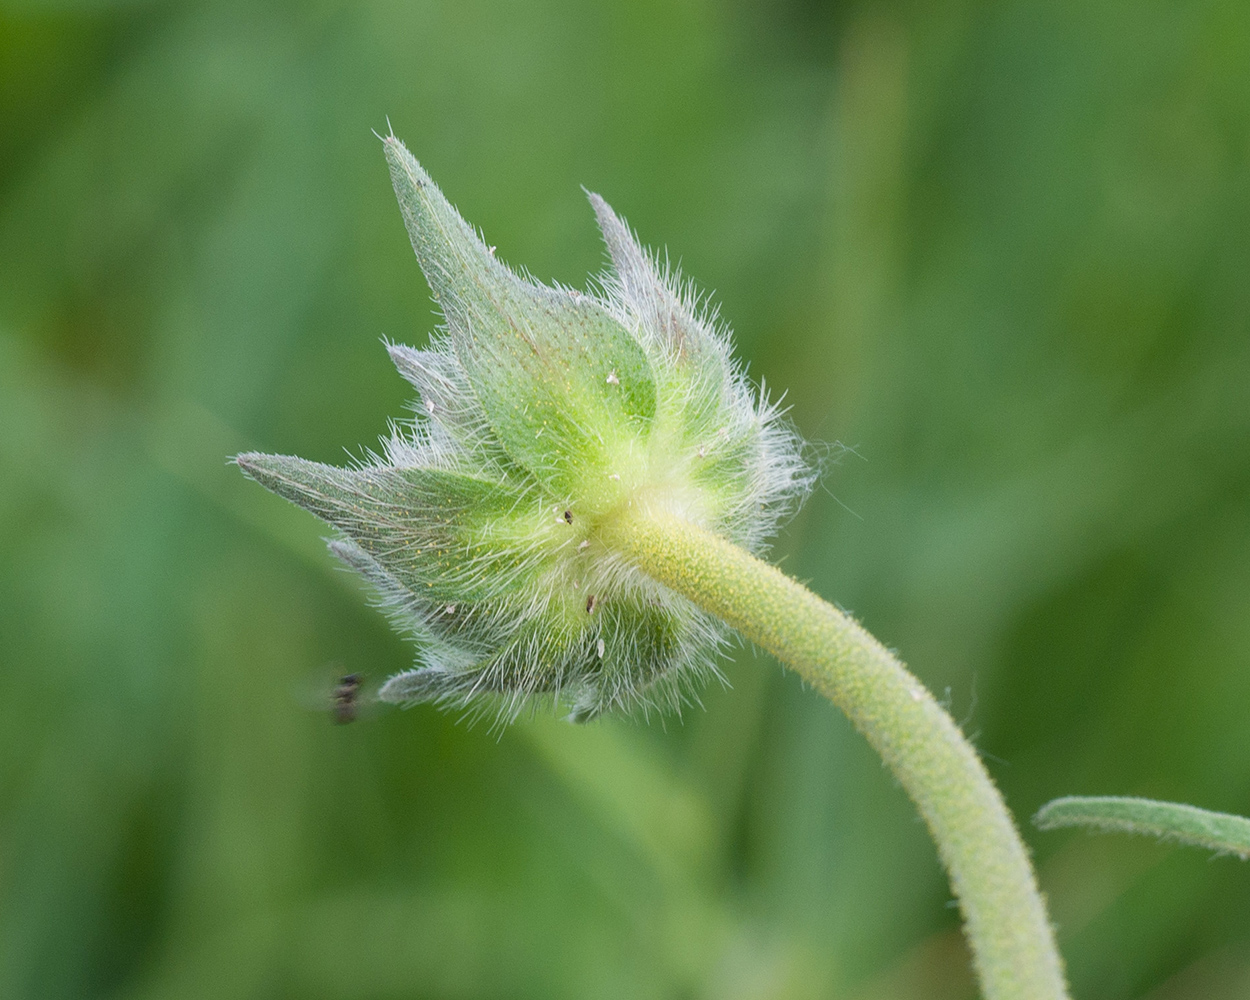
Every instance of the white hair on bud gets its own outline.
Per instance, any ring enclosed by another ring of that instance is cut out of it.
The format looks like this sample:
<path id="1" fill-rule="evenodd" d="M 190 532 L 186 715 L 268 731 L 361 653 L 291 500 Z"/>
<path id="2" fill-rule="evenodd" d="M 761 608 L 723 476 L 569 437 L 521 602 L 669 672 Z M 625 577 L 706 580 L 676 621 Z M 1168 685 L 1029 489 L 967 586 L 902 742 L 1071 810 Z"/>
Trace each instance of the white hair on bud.
<path id="1" fill-rule="evenodd" d="M 507 268 L 463 220 L 397 139 L 383 138 L 405 224 L 446 321 L 423 350 L 387 342 L 390 358 L 419 395 L 408 419 L 394 423 L 381 451 L 350 470 L 278 456 L 242 455 L 236 460 L 246 474 L 333 524 L 341 533 L 330 550 L 371 583 L 386 614 L 418 642 L 417 664 L 381 687 L 380 698 L 403 704 L 432 701 L 476 715 L 493 709 L 498 723 L 510 721 L 537 697 L 572 704 L 571 719 L 586 720 L 606 712 L 676 712 L 711 677 L 728 640 L 728 628 L 597 541 L 596 526 L 625 505 L 642 502 L 663 507 L 758 554 L 815 480 L 801 440 L 762 387 L 756 391 L 731 353 L 729 331 L 687 281 L 647 253 L 603 199 L 590 193 L 612 264 L 592 293 L 544 286 Z"/>

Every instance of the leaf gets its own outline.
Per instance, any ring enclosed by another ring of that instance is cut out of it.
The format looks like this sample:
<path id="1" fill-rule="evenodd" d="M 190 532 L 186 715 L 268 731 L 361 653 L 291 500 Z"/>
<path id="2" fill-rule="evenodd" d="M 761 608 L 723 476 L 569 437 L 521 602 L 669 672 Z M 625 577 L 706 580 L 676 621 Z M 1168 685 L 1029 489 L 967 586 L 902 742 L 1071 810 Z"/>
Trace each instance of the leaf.
<path id="1" fill-rule="evenodd" d="M 1121 832 L 1152 835 L 1162 839 L 1236 855 L 1244 860 L 1250 857 L 1250 819 L 1230 814 L 1204 810 L 1190 805 L 1127 797 L 1064 797 L 1048 803 L 1034 816 L 1034 822 L 1041 830 L 1082 825 L 1106 832 Z"/>
<path id="2" fill-rule="evenodd" d="M 533 534 L 546 528 L 532 506 L 518 502 L 517 492 L 482 479 L 443 469 L 378 467 L 344 469 L 295 457 L 249 453 L 238 456 L 235 462 L 251 478 L 342 531 L 395 581 L 421 603 L 464 602 L 493 598 L 521 586 L 534 570 Z"/>
<path id="3" fill-rule="evenodd" d="M 683 381 L 684 415 L 687 423 L 702 418 L 723 427 L 728 400 L 724 390 L 734 382 L 726 341 L 698 316 L 690 301 L 680 293 L 669 276 L 663 274 L 637 240 L 627 224 L 600 195 L 587 192 L 614 269 L 604 282 L 634 318 L 645 335 L 657 340 Z"/>
<path id="4" fill-rule="evenodd" d="M 615 284 L 621 297 L 643 326 L 670 348 L 679 364 L 692 363 L 713 368 L 720 377 L 717 382 L 723 381 L 725 361 L 720 345 L 705 331 L 685 301 L 663 278 L 626 223 L 599 194 L 588 192 L 615 274 Z"/>
<path id="5" fill-rule="evenodd" d="M 578 292 L 545 287 L 522 279 L 498 261 L 458 214 L 403 145 L 391 136 L 384 141 L 393 184 L 416 256 L 446 319 L 450 340 L 476 398 L 505 452 L 542 482 L 561 494 L 577 487 L 587 473 L 614 471 L 605 467 L 622 442 L 645 435 L 656 410 L 656 387 L 648 359 L 640 344 L 599 302 Z"/>

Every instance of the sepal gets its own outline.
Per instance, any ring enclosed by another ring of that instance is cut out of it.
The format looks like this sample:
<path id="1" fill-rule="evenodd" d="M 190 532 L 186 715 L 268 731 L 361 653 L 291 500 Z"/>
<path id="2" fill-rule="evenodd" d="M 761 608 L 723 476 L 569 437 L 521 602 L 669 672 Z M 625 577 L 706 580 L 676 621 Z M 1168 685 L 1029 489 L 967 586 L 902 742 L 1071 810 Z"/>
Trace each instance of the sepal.
<path id="1" fill-rule="evenodd" d="M 463 220 L 404 146 L 392 137 L 384 142 L 394 187 L 414 251 L 446 319 L 449 340 L 495 437 L 512 459 L 551 489 L 569 491 L 597 474 L 610 474 L 609 463 L 623 440 L 645 436 L 655 414 L 656 387 L 648 356 L 634 337 L 595 299 L 571 290 L 541 286 L 521 278 L 505 266 Z"/>

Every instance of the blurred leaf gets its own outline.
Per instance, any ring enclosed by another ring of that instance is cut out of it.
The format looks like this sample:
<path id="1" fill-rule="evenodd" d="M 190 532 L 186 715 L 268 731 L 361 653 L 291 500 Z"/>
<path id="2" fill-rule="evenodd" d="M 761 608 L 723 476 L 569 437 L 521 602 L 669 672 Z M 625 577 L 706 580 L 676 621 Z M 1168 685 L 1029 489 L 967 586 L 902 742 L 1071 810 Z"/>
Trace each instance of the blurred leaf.
<path id="1" fill-rule="evenodd" d="M 1044 830 L 1075 826 L 1087 827 L 1102 832 L 1118 832 L 1150 835 L 1160 839 L 1239 856 L 1244 860 L 1250 856 L 1250 819 L 1225 813 L 1218 813 L 1183 804 L 1124 797 L 1065 797 L 1048 802 L 1034 817 L 1034 824 Z"/>

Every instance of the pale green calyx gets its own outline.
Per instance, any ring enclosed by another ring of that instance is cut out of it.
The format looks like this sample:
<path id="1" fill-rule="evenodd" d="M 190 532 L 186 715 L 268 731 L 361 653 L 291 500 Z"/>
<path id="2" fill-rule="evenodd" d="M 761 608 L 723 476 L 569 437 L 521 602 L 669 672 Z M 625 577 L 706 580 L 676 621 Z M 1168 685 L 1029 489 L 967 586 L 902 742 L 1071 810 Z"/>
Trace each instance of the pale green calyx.
<path id="1" fill-rule="evenodd" d="M 419 393 L 414 418 L 395 429 L 377 460 L 357 468 L 338 468 L 297 458 L 247 453 L 236 458 L 244 473 L 339 529 L 331 551 L 373 583 L 395 621 L 419 641 L 418 666 L 385 683 L 379 696 L 397 703 L 493 704 L 508 719 L 534 694 L 572 703 L 573 719 L 587 719 L 607 710 L 679 706 L 694 681 L 713 672 L 725 626 L 634 568 L 605 542 L 604 528 L 624 513 L 650 510 L 675 515 L 756 553 L 812 483 L 798 440 L 770 402 L 756 394 L 729 354 L 727 335 L 697 307 L 694 296 L 647 255 L 605 201 L 590 194 L 613 266 L 594 294 L 538 284 L 508 269 L 462 219 L 403 145 L 392 136 L 383 140 L 391 177 L 414 250 L 446 320 L 426 351 L 393 344 L 390 357 Z"/>

